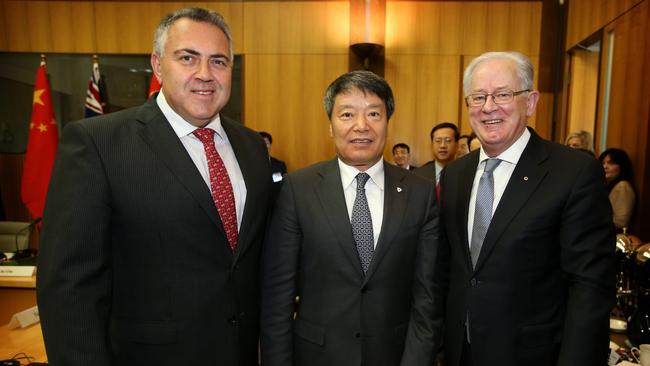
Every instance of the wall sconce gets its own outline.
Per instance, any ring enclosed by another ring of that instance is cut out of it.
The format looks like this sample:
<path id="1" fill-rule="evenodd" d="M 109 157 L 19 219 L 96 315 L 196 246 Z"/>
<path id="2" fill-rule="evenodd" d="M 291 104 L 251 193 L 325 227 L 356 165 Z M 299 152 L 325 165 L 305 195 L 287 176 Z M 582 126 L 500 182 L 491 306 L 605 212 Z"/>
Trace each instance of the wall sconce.
<path id="1" fill-rule="evenodd" d="M 384 74 L 384 61 L 385 55 L 384 50 L 385 34 L 386 0 L 350 0 L 350 43 L 349 66 L 350 70 L 354 70 L 363 69 L 372 71 L 381 76 Z"/>

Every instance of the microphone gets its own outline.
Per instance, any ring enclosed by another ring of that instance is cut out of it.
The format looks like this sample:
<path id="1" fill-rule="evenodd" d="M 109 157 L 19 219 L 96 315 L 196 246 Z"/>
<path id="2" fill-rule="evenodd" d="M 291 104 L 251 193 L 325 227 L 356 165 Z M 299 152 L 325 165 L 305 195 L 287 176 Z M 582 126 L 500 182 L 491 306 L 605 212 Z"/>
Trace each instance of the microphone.
<path id="1" fill-rule="evenodd" d="M 15 237 L 15 252 L 12 258 L 13 260 L 17 260 L 23 258 L 29 257 L 31 255 L 28 247 L 29 243 L 27 241 L 27 248 L 21 250 L 18 243 L 20 235 L 27 231 L 32 231 L 33 227 L 42 221 L 42 216 L 34 219 L 27 225 L 16 232 Z"/>

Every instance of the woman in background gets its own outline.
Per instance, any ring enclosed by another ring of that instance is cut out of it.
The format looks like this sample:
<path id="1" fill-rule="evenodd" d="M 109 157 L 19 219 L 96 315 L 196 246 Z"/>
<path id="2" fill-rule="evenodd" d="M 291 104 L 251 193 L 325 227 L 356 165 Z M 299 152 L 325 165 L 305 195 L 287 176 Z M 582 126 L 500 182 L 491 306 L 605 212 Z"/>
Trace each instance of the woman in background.
<path id="1" fill-rule="evenodd" d="M 629 227 L 635 206 L 635 191 L 633 185 L 633 175 L 631 162 L 625 151 L 617 148 L 611 148 L 606 150 L 600 155 L 599 159 L 603 165 L 605 173 L 607 187 L 609 192 L 609 197 L 613 212 L 613 221 L 617 229 L 621 229 Z"/>

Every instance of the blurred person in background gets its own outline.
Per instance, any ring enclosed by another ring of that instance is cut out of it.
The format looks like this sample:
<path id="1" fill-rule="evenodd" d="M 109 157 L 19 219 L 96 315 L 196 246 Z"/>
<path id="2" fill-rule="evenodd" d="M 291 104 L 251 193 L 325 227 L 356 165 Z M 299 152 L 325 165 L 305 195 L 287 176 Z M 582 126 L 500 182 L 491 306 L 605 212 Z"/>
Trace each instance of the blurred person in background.
<path id="1" fill-rule="evenodd" d="M 629 227 L 635 208 L 635 190 L 633 185 L 634 179 L 631 161 L 624 150 L 616 148 L 611 148 L 606 150 L 600 155 L 599 159 L 603 165 L 607 188 L 609 192 L 609 199 L 612 206 L 614 224 L 617 229 L 621 229 Z"/>

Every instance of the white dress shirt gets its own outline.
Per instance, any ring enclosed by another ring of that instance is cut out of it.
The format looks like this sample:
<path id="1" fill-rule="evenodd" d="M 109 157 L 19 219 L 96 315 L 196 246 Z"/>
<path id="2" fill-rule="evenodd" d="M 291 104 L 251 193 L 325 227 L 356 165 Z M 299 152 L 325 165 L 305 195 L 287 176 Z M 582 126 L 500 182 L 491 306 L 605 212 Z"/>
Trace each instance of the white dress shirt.
<path id="1" fill-rule="evenodd" d="M 364 172 L 369 174 L 370 178 L 365 185 L 366 195 L 371 216 L 373 228 L 373 235 L 374 247 L 376 248 L 379 235 L 381 231 L 381 227 L 383 220 L 384 194 L 384 163 L 382 158 L 377 163 Z M 341 180 L 350 221 L 352 217 L 352 212 L 356 195 L 357 182 L 356 177 L 361 171 L 354 167 L 347 165 L 338 158 Z"/>
<path id="2" fill-rule="evenodd" d="M 441 173 L 444 168 L 445 167 L 438 163 L 438 161 L 434 161 L 435 167 L 435 173 L 436 185 L 438 185 L 440 181 Z"/>
<path id="3" fill-rule="evenodd" d="M 170 107 L 165 98 L 163 89 L 158 95 L 156 101 L 162 112 L 175 132 L 199 171 L 209 189 L 211 190 L 208 163 L 203 144 L 192 132 L 198 128 L 186 121 Z M 223 161 L 226 168 L 232 185 L 235 201 L 238 231 L 241 225 L 247 192 L 245 182 L 239 165 L 231 145 L 221 123 L 219 114 L 204 127 L 216 131 L 214 136 L 216 148 Z"/>
<path id="4" fill-rule="evenodd" d="M 526 128 L 523 134 L 506 150 L 496 157 L 503 161 L 493 170 L 494 190 L 494 199 L 492 207 L 492 214 L 494 214 L 502 196 L 518 162 L 532 134 Z M 468 222 L 468 238 L 472 238 L 472 234 L 475 210 L 477 190 L 481 176 L 485 168 L 486 160 L 490 158 L 481 147 L 480 152 L 479 161 L 473 182 L 469 205 Z"/>

